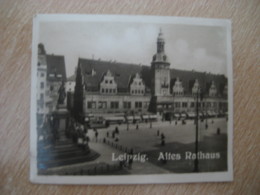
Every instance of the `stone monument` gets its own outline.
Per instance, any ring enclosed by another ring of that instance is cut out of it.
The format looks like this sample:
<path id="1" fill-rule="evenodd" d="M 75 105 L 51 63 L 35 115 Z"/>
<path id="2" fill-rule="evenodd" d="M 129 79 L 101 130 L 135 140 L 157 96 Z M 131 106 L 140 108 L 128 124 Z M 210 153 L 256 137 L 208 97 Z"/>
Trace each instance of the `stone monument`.
<path id="1" fill-rule="evenodd" d="M 57 131 L 58 135 L 59 138 L 63 138 L 65 135 L 65 131 L 68 127 L 69 119 L 69 113 L 66 106 L 65 102 L 66 94 L 64 83 L 64 81 L 62 81 L 62 83 L 58 91 L 58 98 L 57 102 L 56 109 L 53 113 L 53 117 L 56 122 L 56 126 L 55 124 L 56 129 L 55 130 Z"/>

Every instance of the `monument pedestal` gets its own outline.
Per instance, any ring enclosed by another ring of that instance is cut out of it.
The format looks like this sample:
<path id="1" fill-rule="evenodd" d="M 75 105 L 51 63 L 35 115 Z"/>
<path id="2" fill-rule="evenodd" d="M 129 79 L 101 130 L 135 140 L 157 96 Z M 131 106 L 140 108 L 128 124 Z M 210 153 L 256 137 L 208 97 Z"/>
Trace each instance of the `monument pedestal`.
<path id="1" fill-rule="evenodd" d="M 53 115 L 55 131 L 58 133 L 60 139 L 61 138 L 65 137 L 65 132 L 68 127 L 69 121 L 69 113 L 66 107 L 66 105 L 58 105 L 56 110 L 54 111 L 53 111 L 52 115 Z"/>

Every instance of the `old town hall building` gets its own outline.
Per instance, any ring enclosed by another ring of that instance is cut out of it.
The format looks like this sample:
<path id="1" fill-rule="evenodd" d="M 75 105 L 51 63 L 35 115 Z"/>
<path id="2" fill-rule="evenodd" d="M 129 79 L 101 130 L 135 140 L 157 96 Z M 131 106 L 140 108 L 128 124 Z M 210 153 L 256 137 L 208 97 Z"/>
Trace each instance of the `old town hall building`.
<path id="1" fill-rule="evenodd" d="M 200 110 L 201 114 L 215 115 L 227 112 L 227 78 L 223 75 L 219 75 L 203 72 L 170 69 L 170 64 L 164 48 L 165 42 L 161 30 L 157 39 L 157 51 L 152 58 L 151 66 L 139 65 L 115 62 L 116 61 L 106 61 L 80 58 L 78 61 L 78 67 L 81 72 L 82 79 L 84 83 L 84 111 L 85 115 L 93 114 L 98 115 L 122 113 L 133 113 L 141 115 L 149 113 L 154 113 L 162 115 L 168 115 L 173 116 L 177 114 L 194 115 L 195 109 L 196 94 L 199 92 L 203 93 L 204 98 L 199 103 Z"/>

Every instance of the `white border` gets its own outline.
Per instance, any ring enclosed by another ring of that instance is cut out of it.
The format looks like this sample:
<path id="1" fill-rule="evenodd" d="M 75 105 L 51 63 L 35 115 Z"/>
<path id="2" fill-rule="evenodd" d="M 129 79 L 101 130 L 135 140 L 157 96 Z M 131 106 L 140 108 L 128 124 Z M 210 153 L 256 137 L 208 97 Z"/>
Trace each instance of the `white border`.
<path id="1" fill-rule="evenodd" d="M 33 24 L 32 56 L 31 87 L 30 133 L 30 178 L 31 182 L 49 184 L 137 184 L 160 183 L 175 183 L 206 182 L 210 182 L 233 181 L 233 148 L 232 150 L 233 142 L 233 78 L 232 61 L 231 28 L 231 21 L 224 19 L 187 18 L 179 17 L 146 16 L 108 15 L 101 15 L 59 14 L 41 14 L 34 17 Z M 36 158 L 37 152 L 37 147 L 36 139 L 37 141 L 36 122 L 36 92 L 37 70 L 36 66 L 37 62 L 37 51 L 39 36 L 39 22 L 53 22 L 62 21 L 107 22 L 122 22 L 151 23 L 178 24 L 210 26 L 222 26 L 226 28 L 227 60 L 228 92 L 228 146 L 227 150 L 228 166 L 228 171 L 224 172 L 196 173 L 174 174 L 140 175 L 114 176 L 41 176 L 37 175 L 37 162 Z"/>

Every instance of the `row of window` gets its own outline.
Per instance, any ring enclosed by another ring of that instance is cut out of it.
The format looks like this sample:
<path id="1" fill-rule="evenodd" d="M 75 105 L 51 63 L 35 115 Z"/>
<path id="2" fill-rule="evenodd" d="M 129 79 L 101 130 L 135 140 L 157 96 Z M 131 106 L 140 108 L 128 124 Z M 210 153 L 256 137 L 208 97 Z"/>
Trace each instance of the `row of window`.
<path id="1" fill-rule="evenodd" d="M 184 93 L 180 91 L 176 92 L 173 92 L 174 97 L 175 96 L 179 95 L 183 95 Z"/>
<path id="2" fill-rule="evenodd" d="M 107 108 L 107 104 L 109 104 L 105 101 L 99 101 L 97 105 L 96 102 L 92 101 L 93 102 L 88 102 L 87 104 L 87 108 L 90 109 L 97 109 L 95 108 L 101 109 L 105 109 Z M 136 106 L 133 108 L 142 108 L 143 106 L 146 107 L 148 106 L 148 103 L 144 103 L 140 101 L 136 101 L 134 105 Z M 113 109 L 118 109 L 119 107 L 119 102 L 117 101 L 114 101 L 110 102 L 110 108 Z M 131 106 L 131 102 L 123 102 L 123 108 L 126 109 L 131 109 L 132 105 Z"/>
<path id="3" fill-rule="evenodd" d="M 141 86 L 142 85 L 142 81 L 134 81 L 134 85 L 137 85 Z"/>
<path id="4" fill-rule="evenodd" d="M 217 102 L 199 102 L 198 105 L 198 107 L 217 107 Z M 176 108 L 180 108 L 181 107 L 186 108 L 188 107 L 188 103 L 186 102 L 175 102 L 174 105 Z M 191 102 L 190 105 L 191 108 L 194 108 L 196 106 L 195 102 Z M 223 105 L 221 104 L 223 103 L 219 102 L 219 106 Z"/>
<path id="5" fill-rule="evenodd" d="M 101 91 L 101 93 L 112 94 L 112 93 L 115 94 L 116 93 L 116 89 L 115 88 L 113 89 L 109 88 L 111 89 L 105 88 L 107 89 L 102 88 Z"/>
<path id="6" fill-rule="evenodd" d="M 136 88 L 135 90 L 131 90 L 131 94 L 144 94 L 144 90 L 138 90 L 140 89 L 137 90 Z"/>
<path id="7" fill-rule="evenodd" d="M 60 74 L 55 74 L 51 73 L 50 72 L 49 77 L 53 77 L 62 78 L 62 75 Z"/>
<path id="8" fill-rule="evenodd" d="M 108 84 L 108 83 L 112 84 L 113 82 L 113 80 L 105 80 L 105 83 Z"/>
<path id="9" fill-rule="evenodd" d="M 109 88 L 111 89 L 105 88 L 101 88 L 101 93 L 106 94 L 114 94 L 118 91 L 114 88 L 114 89 Z M 143 95 L 144 94 L 144 90 L 139 90 L 135 89 L 137 90 L 131 90 L 131 94 L 138 94 Z"/>
<path id="10" fill-rule="evenodd" d="M 40 88 L 43 89 L 44 87 L 44 82 L 41 82 L 40 84 Z M 50 87 L 50 91 L 53 91 L 54 90 L 54 86 L 52 84 Z"/>
<path id="11" fill-rule="evenodd" d="M 45 75 L 43 72 L 39 73 L 38 71 L 37 76 L 41 75 L 40 76 L 40 77 L 44 77 Z"/>

